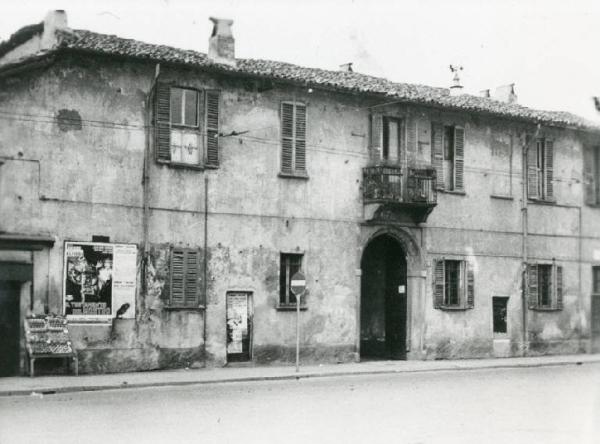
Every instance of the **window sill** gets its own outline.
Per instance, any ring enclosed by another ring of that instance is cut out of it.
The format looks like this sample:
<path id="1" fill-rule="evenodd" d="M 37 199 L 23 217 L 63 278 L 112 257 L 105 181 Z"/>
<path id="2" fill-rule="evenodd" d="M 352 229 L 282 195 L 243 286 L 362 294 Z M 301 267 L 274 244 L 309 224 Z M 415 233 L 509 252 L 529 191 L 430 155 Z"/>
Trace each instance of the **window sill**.
<path id="1" fill-rule="evenodd" d="M 278 311 L 296 311 L 296 304 L 287 304 L 285 305 L 281 304 L 276 307 L 277 312 Z M 308 309 L 307 305 L 302 305 L 301 303 L 300 307 L 300 311 L 305 311 Z"/>
<path id="2" fill-rule="evenodd" d="M 543 312 L 553 312 L 562 311 L 562 308 L 552 307 L 529 307 L 529 310 Z"/>
<path id="3" fill-rule="evenodd" d="M 489 196 L 491 197 L 489 198 L 503 200 L 508 200 L 513 201 L 515 197 L 506 195 L 499 195 L 493 194 Z"/>
<path id="4" fill-rule="evenodd" d="M 280 172 L 277 177 L 284 178 L 305 180 L 309 180 L 309 176 L 304 172 L 302 172 L 288 173 Z"/>
<path id="5" fill-rule="evenodd" d="M 182 169 L 189 169 L 202 171 L 205 169 L 212 168 L 216 168 L 215 166 L 209 165 L 198 165 L 183 163 L 174 162 L 157 159 L 156 162 L 173 168 Z"/>
<path id="6" fill-rule="evenodd" d="M 178 306 L 166 305 L 165 304 L 164 309 L 170 311 L 202 311 L 206 310 L 204 305 L 194 306 Z"/>
<path id="7" fill-rule="evenodd" d="M 556 205 L 556 200 L 536 199 L 528 198 L 528 203 L 535 204 L 544 205 L 548 205 L 553 206 L 551 205 Z"/>
<path id="8" fill-rule="evenodd" d="M 440 306 L 435 308 L 444 311 L 466 311 L 472 309 L 467 307 L 461 306 Z"/>
<path id="9" fill-rule="evenodd" d="M 584 204 L 588 207 L 595 208 L 600 208 L 600 202 L 598 203 L 588 203 Z"/>
<path id="10" fill-rule="evenodd" d="M 440 188 L 437 188 L 436 191 L 440 193 L 457 195 L 466 196 L 466 192 L 462 190 L 448 190 Z"/>

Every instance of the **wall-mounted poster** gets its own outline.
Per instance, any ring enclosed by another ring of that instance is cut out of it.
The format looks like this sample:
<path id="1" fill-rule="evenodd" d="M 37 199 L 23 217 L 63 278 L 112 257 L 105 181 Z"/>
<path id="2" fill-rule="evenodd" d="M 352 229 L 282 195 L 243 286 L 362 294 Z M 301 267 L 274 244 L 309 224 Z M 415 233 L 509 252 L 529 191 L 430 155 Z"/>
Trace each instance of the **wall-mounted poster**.
<path id="1" fill-rule="evenodd" d="M 65 242 L 64 273 L 64 290 L 63 295 L 64 313 L 69 319 L 106 320 L 113 318 L 135 318 L 135 304 L 137 265 L 137 246 L 132 244 L 119 244 L 84 242 Z"/>

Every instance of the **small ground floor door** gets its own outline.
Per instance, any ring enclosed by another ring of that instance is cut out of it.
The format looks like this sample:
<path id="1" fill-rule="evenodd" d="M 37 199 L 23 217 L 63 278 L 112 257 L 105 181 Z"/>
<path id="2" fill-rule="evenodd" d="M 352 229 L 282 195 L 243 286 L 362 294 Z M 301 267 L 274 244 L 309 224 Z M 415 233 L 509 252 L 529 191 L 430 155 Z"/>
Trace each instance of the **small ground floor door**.
<path id="1" fill-rule="evenodd" d="M 600 294 L 593 294 L 591 301 L 591 319 L 592 353 L 600 353 Z"/>
<path id="2" fill-rule="evenodd" d="M 252 298 L 252 294 L 248 292 L 228 292 L 226 298 L 226 314 L 227 318 L 226 322 L 227 328 L 227 362 L 241 362 L 251 360 L 252 338 L 252 315 L 253 311 Z"/>
<path id="3" fill-rule="evenodd" d="M 20 292 L 21 282 L 10 280 L 0 280 L 0 376 L 16 376 L 19 372 L 20 336 Z"/>

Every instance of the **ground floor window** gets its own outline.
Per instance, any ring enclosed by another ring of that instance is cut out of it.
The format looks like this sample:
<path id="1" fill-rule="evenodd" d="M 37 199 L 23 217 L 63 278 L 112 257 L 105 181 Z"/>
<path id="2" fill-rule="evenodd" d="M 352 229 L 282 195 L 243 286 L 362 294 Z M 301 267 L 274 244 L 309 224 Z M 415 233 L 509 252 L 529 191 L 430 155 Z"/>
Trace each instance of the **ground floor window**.
<path id="1" fill-rule="evenodd" d="M 553 263 L 539 263 L 537 264 L 528 264 L 527 269 L 527 281 L 525 286 L 528 298 L 528 304 L 530 309 L 550 310 L 561 310 L 563 307 L 563 267 Z"/>
<path id="2" fill-rule="evenodd" d="M 283 307 L 288 306 L 295 306 L 296 302 L 296 297 L 291 290 L 291 277 L 296 273 L 301 270 L 303 255 L 295 253 L 280 253 L 280 290 L 279 305 Z"/>
<path id="3" fill-rule="evenodd" d="M 434 262 L 434 274 L 433 278 L 434 294 L 434 304 L 435 308 L 448 309 L 466 309 L 474 307 L 474 273 L 472 265 L 467 261 L 463 260 L 449 259 L 436 259 Z"/>

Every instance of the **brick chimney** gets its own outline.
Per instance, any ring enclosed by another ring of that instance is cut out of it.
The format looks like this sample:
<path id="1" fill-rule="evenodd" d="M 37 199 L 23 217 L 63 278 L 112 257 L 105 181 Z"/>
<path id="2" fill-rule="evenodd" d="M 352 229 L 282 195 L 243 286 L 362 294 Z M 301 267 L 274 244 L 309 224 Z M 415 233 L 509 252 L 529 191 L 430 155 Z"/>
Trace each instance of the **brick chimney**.
<path id="1" fill-rule="evenodd" d="M 57 35 L 57 31 L 71 31 L 68 27 L 67 15 L 64 10 L 51 10 L 46 15 L 43 22 L 44 28 L 41 40 L 41 49 L 49 49 L 54 47 L 58 41 Z"/>
<path id="2" fill-rule="evenodd" d="M 233 24 L 233 20 L 210 17 L 209 19 L 213 22 L 213 30 L 209 40 L 209 46 L 208 57 L 212 62 L 226 64 L 232 66 L 236 66 L 235 55 L 235 41 L 232 34 L 231 27 Z"/>
<path id="3" fill-rule="evenodd" d="M 514 83 L 510 83 L 512 84 L 502 85 L 496 88 L 493 99 L 507 103 L 517 103 L 517 96 L 514 90 Z"/>

